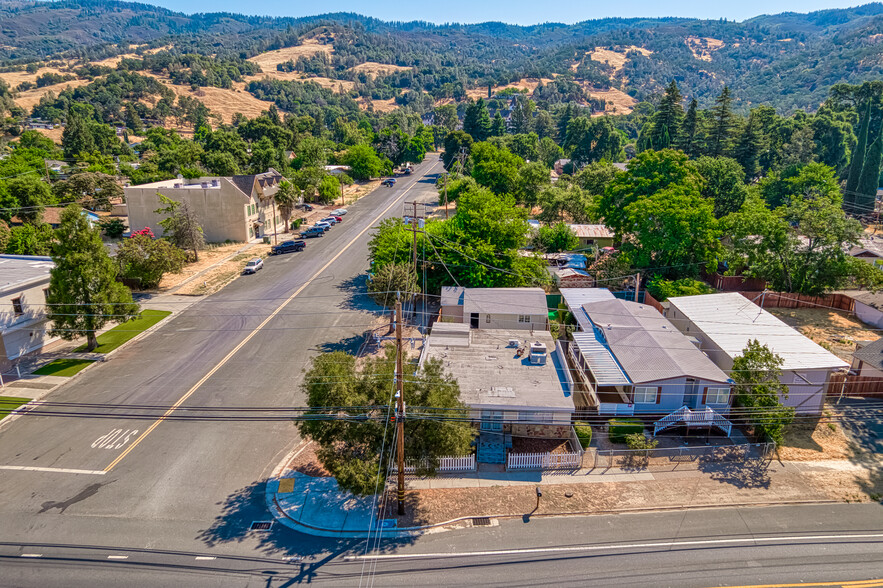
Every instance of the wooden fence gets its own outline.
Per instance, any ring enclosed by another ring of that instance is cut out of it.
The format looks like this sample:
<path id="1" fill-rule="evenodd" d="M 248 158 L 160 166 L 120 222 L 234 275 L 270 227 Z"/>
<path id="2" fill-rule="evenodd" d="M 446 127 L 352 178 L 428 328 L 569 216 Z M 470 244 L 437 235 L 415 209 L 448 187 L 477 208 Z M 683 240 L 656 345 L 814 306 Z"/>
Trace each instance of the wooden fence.
<path id="1" fill-rule="evenodd" d="M 791 293 L 768 292 L 764 293 L 752 291 L 739 291 L 743 296 L 764 308 L 833 308 L 851 313 L 854 312 L 854 299 L 847 295 L 838 293 L 819 296 L 813 296 Z"/>
<path id="2" fill-rule="evenodd" d="M 830 376 L 830 383 L 828 387 L 828 397 L 835 397 L 846 396 L 855 397 L 860 397 L 883 398 L 883 379 L 878 377 L 849 375 L 842 373 L 832 373 Z M 846 384 L 844 388 L 844 379 Z"/>
<path id="3" fill-rule="evenodd" d="M 527 453 L 523 454 L 509 453 L 507 460 L 507 470 L 518 470 L 575 469 L 581 467 L 582 459 L 582 453 Z"/>
<path id="4" fill-rule="evenodd" d="M 664 315 L 665 313 L 664 308 L 661 303 L 654 298 L 649 292 L 644 292 L 644 304 L 651 306 L 659 312 Z"/>
<path id="5" fill-rule="evenodd" d="M 716 273 L 707 273 L 703 271 L 701 274 L 703 279 L 713 287 L 718 290 L 723 291 L 749 291 L 762 292 L 766 287 L 766 280 L 755 278 L 748 278 L 741 276 L 726 276 Z"/>

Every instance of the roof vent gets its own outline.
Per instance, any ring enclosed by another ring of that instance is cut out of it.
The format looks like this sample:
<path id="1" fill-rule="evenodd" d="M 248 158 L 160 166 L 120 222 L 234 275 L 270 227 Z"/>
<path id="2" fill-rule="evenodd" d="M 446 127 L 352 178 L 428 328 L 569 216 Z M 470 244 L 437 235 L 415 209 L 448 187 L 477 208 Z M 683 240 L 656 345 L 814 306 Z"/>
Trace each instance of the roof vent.
<path id="1" fill-rule="evenodd" d="M 178 182 L 175 182 L 173 185 L 174 188 L 178 189 L 182 188 L 183 184 Z"/>
<path id="2" fill-rule="evenodd" d="M 201 188 L 207 188 L 209 187 L 209 183 L 205 181 L 204 181 L 200 183 Z"/>
<path id="3" fill-rule="evenodd" d="M 211 182 L 212 187 L 218 187 L 219 185 L 219 179 L 212 179 Z"/>

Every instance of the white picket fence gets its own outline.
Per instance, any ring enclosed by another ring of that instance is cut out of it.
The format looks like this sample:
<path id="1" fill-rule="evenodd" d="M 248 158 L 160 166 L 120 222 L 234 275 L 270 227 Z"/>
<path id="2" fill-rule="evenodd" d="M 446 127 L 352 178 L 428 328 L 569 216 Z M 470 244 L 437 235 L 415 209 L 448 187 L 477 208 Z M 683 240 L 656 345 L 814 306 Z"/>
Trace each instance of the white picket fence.
<path id="1" fill-rule="evenodd" d="M 436 473 L 469 472 L 476 471 L 476 459 L 474 454 L 465 456 L 447 456 L 439 458 L 439 464 Z M 407 460 L 404 470 L 406 474 L 414 474 L 417 470 L 418 462 L 411 460 Z M 398 469 L 394 462 L 392 466 L 392 471 L 397 473 Z"/>
<path id="2" fill-rule="evenodd" d="M 582 453 L 527 453 L 523 454 L 509 453 L 507 461 L 507 470 L 532 469 L 575 469 L 580 467 L 582 458 Z"/>

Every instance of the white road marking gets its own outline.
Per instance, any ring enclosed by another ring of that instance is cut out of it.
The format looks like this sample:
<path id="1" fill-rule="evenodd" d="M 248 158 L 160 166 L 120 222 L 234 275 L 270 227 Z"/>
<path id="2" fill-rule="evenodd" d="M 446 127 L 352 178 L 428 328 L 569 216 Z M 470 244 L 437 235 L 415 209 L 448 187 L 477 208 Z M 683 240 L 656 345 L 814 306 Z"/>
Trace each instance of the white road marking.
<path id="1" fill-rule="evenodd" d="M 0 465 L 0 470 L 32 471 L 41 472 L 63 473 L 76 474 L 101 475 L 105 475 L 107 472 L 103 470 L 86 470 L 80 469 L 58 468 L 46 467 L 28 466 Z"/>
<path id="2" fill-rule="evenodd" d="M 304 290 L 308 287 L 331 266 L 355 243 L 367 232 L 372 229 L 377 222 L 405 197 L 408 191 L 419 183 L 419 179 L 412 183 L 366 226 L 316 272 L 298 288 L 253 330 L 182 396 L 161 416 L 126 448 L 105 468 L 104 472 L 109 472 L 121 461 L 155 429 L 173 413 L 191 396 L 200 388 L 218 371 L 223 367 L 269 323 L 275 317 Z M 421 178 L 431 172 L 438 163 L 433 163 Z"/>
<path id="3" fill-rule="evenodd" d="M 91 445 L 91 449 L 100 448 L 113 450 L 122 448 L 129 441 L 132 436 L 136 435 L 139 431 L 135 429 L 112 429 L 110 432 L 98 438 Z"/>
<path id="4" fill-rule="evenodd" d="M 213 556 L 197 556 L 196 555 L 195 560 L 214 560 L 217 558 Z"/>
<path id="5" fill-rule="evenodd" d="M 42 554 L 32 554 L 29 553 L 25 554 L 21 554 L 20 557 L 25 558 L 38 558 L 42 557 Z"/>
<path id="6" fill-rule="evenodd" d="M 592 545 L 565 547 L 533 548 L 469 552 L 448 552 L 417 554 L 399 554 L 377 555 L 345 556 L 344 560 L 371 560 L 437 558 L 452 558 L 482 556 L 515 555 L 608 550 L 644 548 L 656 548 L 665 547 L 669 548 L 718 545 L 785 542 L 791 542 L 795 540 L 814 541 L 853 539 L 883 539 L 883 533 L 875 534 L 861 534 L 839 535 L 754 537 L 739 538 L 639 543 L 629 543 L 605 545 Z"/>
<path id="7" fill-rule="evenodd" d="M 125 555 L 110 555 L 106 558 L 109 559 L 120 560 L 124 560 L 129 558 L 129 556 Z"/>

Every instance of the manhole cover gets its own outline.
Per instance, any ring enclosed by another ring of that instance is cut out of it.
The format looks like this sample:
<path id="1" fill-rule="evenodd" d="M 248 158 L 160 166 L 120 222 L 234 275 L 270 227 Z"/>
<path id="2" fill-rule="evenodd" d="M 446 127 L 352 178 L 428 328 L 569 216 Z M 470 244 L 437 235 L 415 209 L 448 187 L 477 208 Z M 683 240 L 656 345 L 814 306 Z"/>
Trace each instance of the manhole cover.
<path id="1" fill-rule="evenodd" d="M 472 521 L 473 526 L 491 526 L 491 519 L 488 517 L 474 517 Z"/>
<path id="2" fill-rule="evenodd" d="M 250 530 L 268 530 L 272 528 L 273 522 L 271 521 L 254 521 L 250 526 Z"/>

